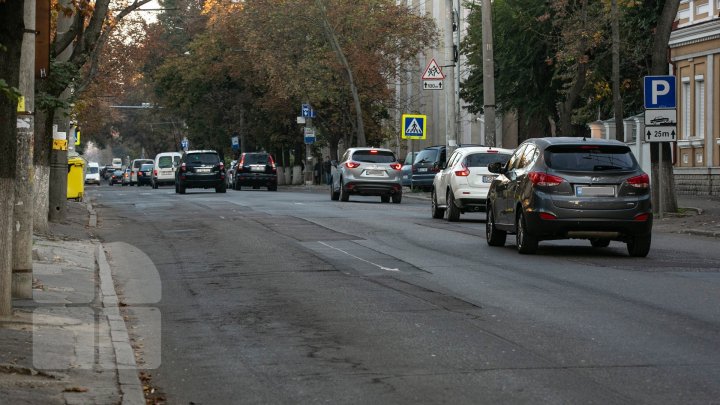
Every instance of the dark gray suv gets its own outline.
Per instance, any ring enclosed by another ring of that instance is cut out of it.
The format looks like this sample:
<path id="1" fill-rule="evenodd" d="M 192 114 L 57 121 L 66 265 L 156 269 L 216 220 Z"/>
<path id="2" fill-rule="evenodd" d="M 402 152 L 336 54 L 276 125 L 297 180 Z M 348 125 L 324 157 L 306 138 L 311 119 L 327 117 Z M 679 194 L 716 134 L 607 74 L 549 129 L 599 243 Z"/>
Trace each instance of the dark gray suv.
<path id="1" fill-rule="evenodd" d="M 536 251 L 539 241 L 557 239 L 589 239 L 593 247 L 607 247 L 611 240 L 625 242 L 630 256 L 644 257 L 648 254 L 651 242 L 652 214 L 649 176 L 642 171 L 628 146 L 618 141 L 582 138 L 534 138 L 526 141 L 517 148 L 506 164 L 494 163 L 488 166 L 488 170 L 499 175 L 492 183 L 488 194 L 486 232 L 488 245 L 503 246 L 508 232 L 516 235 L 517 248 L 520 253 L 532 254 Z"/>

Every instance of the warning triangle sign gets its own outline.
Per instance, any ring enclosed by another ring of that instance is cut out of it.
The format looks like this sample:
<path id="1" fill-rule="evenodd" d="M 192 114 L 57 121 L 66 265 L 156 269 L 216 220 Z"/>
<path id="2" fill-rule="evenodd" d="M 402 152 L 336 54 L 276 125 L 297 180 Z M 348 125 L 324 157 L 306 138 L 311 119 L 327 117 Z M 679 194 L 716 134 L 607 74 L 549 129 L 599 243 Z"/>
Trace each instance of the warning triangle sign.
<path id="1" fill-rule="evenodd" d="M 425 69 L 424 74 L 423 72 L 422 80 L 443 80 L 445 77 L 436 61 L 432 59 Z"/>
<path id="2" fill-rule="evenodd" d="M 407 135 L 422 135 L 423 132 L 422 127 L 418 122 L 417 119 L 414 118 L 409 124 L 405 131 L 406 136 Z"/>

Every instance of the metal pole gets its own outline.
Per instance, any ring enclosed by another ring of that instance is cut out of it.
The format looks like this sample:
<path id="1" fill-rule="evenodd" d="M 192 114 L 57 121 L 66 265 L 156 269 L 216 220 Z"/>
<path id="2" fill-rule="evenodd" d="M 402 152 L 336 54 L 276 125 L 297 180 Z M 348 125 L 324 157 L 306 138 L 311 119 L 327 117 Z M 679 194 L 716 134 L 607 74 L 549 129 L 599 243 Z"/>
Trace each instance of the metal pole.
<path id="1" fill-rule="evenodd" d="M 454 98 L 455 94 L 455 75 L 454 68 L 448 70 L 447 79 L 451 84 L 449 93 L 446 87 L 445 92 L 446 106 L 445 117 L 447 130 L 446 135 L 446 142 L 447 152 L 446 156 L 449 157 L 452 152 L 455 148 L 457 144 L 455 120 L 456 121 L 455 102 Z M 454 22 L 453 19 L 453 4 L 454 0 L 446 0 L 446 19 L 444 40 L 445 60 L 453 63 L 445 63 L 445 65 L 454 65 L 454 48 L 453 49 L 454 42 L 452 26 Z M 452 100 L 448 100 L 449 96 L 453 98 Z M 450 24 L 446 24 L 449 20 Z"/>
<path id="2" fill-rule="evenodd" d="M 457 0 L 456 17 L 457 21 L 456 32 L 456 42 L 457 56 L 455 62 L 455 73 L 454 92 L 456 116 L 456 140 L 459 144 L 462 142 L 461 107 L 460 98 L 459 94 L 461 77 L 460 76 L 461 69 L 460 68 L 460 52 L 461 38 L 462 16 L 462 0 Z"/>
<path id="3" fill-rule="evenodd" d="M 496 146 L 495 118 L 495 99 L 494 76 L 494 60 L 493 49 L 492 26 L 492 6 L 490 0 L 482 0 L 482 30 L 483 52 L 483 76 L 484 114 L 485 143 L 489 146 Z"/>
<path id="4" fill-rule="evenodd" d="M 664 174 L 663 171 L 663 144 L 659 142 L 658 147 L 659 151 L 658 160 L 658 218 L 663 219 L 664 204 L 663 181 Z"/>

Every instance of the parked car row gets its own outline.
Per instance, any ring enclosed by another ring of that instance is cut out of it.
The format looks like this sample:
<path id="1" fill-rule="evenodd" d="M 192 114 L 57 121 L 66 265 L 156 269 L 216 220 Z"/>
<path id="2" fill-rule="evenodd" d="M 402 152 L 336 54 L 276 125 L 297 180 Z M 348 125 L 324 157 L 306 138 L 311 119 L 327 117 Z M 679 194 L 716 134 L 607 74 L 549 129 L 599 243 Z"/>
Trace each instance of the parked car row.
<path id="1" fill-rule="evenodd" d="M 460 147 L 437 169 L 433 157 L 442 154 L 442 148 L 432 147 L 419 153 L 413 165 L 412 184 L 424 186 L 425 178 L 416 179 L 415 164 L 422 168 L 422 159 L 431 163 L 434 173 L 431 190 L 431 216 L 457 222 L 463 213 L 473 211 L 486 211 L 486 239 L 489 246 L 504 246 L 508 234 L 515 235 L 517 250 L 525 255 L 535 253 L 540 241 L 562 239 L 587 239 L 594 248 L 607 247 L 612 240 L 626 243 L 629 256 L 646 257 L 650 250 L 653 217 L 651 206 L 650 178 L 640 167 L 628 146 L 621 142 L 601 139 L 552 137 L 528 139 L 514 150 L 478 147 Z"/>

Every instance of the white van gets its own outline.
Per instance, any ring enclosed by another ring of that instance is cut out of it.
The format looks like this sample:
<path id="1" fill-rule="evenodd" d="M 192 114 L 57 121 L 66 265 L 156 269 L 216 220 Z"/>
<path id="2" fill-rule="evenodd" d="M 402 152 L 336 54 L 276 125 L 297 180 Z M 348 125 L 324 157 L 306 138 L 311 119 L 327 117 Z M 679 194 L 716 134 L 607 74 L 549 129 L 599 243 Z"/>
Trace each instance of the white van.
<path id="1" fill-rule="evenodd" d="M 100 179 L 99 164 L 96 162 L 88 162 L 86 170 L 85 179 L 85 184 L 95 184 L 100 185 Z"/>
<path id="2" fill-rule="evenodd" d="M 164 152 L 157 154 L 154 160 L 154 166 L 152 180 L 152 188 L 157 189 L 160 184 L 174 184 L 175 180 L 175 171 L 182 157 L 181 153 L 177 152 Z"/>

